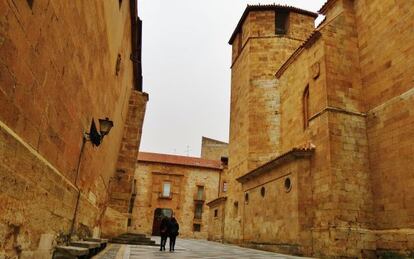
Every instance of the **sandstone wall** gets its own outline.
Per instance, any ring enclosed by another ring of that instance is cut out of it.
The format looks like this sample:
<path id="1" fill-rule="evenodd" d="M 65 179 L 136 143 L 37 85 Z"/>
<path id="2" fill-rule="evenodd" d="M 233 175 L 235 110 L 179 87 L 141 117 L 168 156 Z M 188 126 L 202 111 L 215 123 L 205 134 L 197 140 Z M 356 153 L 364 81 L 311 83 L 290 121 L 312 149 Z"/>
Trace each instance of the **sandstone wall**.
<path id="1" fill-rule="evenodd" d="M 76 171 L 84 132 L 89 132 L 92 119 L 109 118 L 114 122 L 114 127 L 98 149 L 86 142 L 77 183 L 82 192 L 78 214 L 78 234 L 92 234 L 93 227 L 99 227 L 107 200 L 109 180 L 114 173 L 128 110 L 128 101 L 133 87 L 132 64 L 129 59 L 131 52 L 131 31 L 129 1 L 123 1 L 122 5 L 117 1 L 34 1 L 31 7 L 28 1 L 0 0 L 0 119 L 2 135 L 1 156 L 2 161 L 0 173 L 4 179 L 0 194 L 3 204 L 9 204 L 0 208 L 0 258 L 3 253 L 11 255 L 30 253 L 36 248 L 42 234 L 67 235 L 73 218 L 77 189 L 75 185 Z M 122 60 L 117 66 L 118 54 Z M 35 255 L 27 255 L 30 259 Z"/>
<path id="2" fill-rule="evenodd" d="M 309 187 L 310 178 L 309 161 L 305 159 L 303 160 L 285 164 L 266 173 L 244 184 L 243 187 L 245 197 L 243 204 L 244 208 L 243 221 L 243 229 L 244 245 L 257 248 L 291 254 L 308 254 L 312 247 L 310 240 L 311 236 L 311 223 L 310 217 L 307 213 L 311 208 L 309 207 L 311 199 L 311 190 Z M 290 181 L 291 187 L 286 189 L 285 185 L 285 181 Z M 259 203 L 267 206 L 257 206 Z"/>
<path id="3" fill-rule="evenodd" d="M 232 53 L 233 57 L 232 72 L 230 128 L 229 157 L 229 168 L 228 173 L 229 183 L 228 200 L 227 204 L 230 208 L 226 209 L 225 226 L 225 240 L 233 242 L 241 242 L 243 235 L 242 231 L 243 199 L 243 193 L 240 185 L 235 179 L 267 161 L 271 158 L 276 157 L 280 152 L 280 95 L 274 73 L 313 30 L 313 17 L 291 12 L 289 18 L 289 27 L 285 36 L 275 36 L 275 10 L 268 11 L 251 11 L 246 18 L 232 45 L 233 49 Z"/>
<path id="4" fill-rule="evenodd" d="M 373 188 L 375 225 L 378 230 L 377 248 L 395 251 L 414 251 L 414 194 L 412 190 L 414 179 L 412 172 L 414 162 L 412 158 L 414 138 L 412 134 L 414 127 L 413 69 L 414 65 L 414 34 L 412 28 L 414 20 L 414 11 L 411 4 L 406 1 L 367 1 L 361 0 L 355 2 L 355 8 L 358 31 L 358 41 L 364 99 L 366 103 L 368 144 L 372 184 Z"/>
<path id="5" fill-rule="evenodd" d="M 220 160 L 222 156 L 223 157 L 228 157 L 228 143 L 223 142 L 205 137 L 202 138 L 201 154 L 201 158 L 207 159 L 210 160 Z"/>
<path id="6" fill-rule="evenodd" d="M 153 222 L 155 209 L 160 208 L 167 208 L 172 209 L 175 217 L 180 225 L 180 237 L 207 239 L 208 233 L 209 207 L 204 203 L 218 197 L 219 174 L 221 170 L 178 165 L 172 165 L 160 163 L 138 162 L 137 168 L 135 174 L 135 178 L 137 182 L 137 196 L 132 214 L 132 229 L 138 232 L 148 234 L 152 233 Z M 197 192 L 197 185 L 204 185 L 205 199 L 203 202 L 203 211 L 201 220 L 194 219 L 195 205 L 195 196 Z M 159 198 L 162 191 L 162 185 L 165 180 L 171 183 L 171 198 Z M 193 231 L 193 224 L 201 224 L 201 231 L 197 232 Z"/>
<path id="7" fill-rule="evenodd" d="M 226 206 L 226 202 L 225 200 L 218 203 L 211 205 L 210 206 L 209 214 L 208 227 L 208 240 L 214 241 L 223 242 L 224 232 L 224 219 Z"/>

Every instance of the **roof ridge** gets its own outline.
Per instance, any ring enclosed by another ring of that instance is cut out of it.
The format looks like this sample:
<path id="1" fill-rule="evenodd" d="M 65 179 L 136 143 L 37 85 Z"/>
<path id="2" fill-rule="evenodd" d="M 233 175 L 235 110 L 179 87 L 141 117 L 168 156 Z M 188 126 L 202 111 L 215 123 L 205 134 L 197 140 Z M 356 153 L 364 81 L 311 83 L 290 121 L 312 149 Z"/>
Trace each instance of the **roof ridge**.
<path id="1" fill-rule="evenodd" d="M 182 165 L 189 166 L 202 167 L 216 169 L 222 169 L 222 162 L 219 160 L 211 160 L 203 158 L 177 155 L 164 154 L 160 153 L 144 152 L 139 152 L 137 157 L 137 161 L 146 162 L 160 163 L 169 164 Z"/>

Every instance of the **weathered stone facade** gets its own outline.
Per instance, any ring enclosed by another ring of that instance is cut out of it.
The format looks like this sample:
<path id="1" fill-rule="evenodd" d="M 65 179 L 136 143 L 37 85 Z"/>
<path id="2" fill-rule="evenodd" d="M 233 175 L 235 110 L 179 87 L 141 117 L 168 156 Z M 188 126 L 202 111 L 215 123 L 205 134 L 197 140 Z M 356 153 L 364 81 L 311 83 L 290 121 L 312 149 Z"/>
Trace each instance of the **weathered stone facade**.
<path id="1" fill-rule="evenodd" d="M 324 257 L 357 257 L 364 258 L 393 253 L 414 255 L 414 209 L 413 194 L 410 190 L 414 177 L 411 173 L 414 162 L 412 156 L 414 117 L 413 79 L 411 71 L 414 67 L 414 34 L 412 27 L 414 20 L 414 6 L 406 1 L 329 0 L 320 10 L 327 18 L 314 30 L 312 21 L 317 15 L 300 9 L 282 6 L 248 6 L 230 42 L 233 47 L 232 86 L 228 177 L 230 181 L 228 194 L 217 200 L 225 214 L 221 223 L 210 229 L 209 236 L 249 246 L 290 253 Z M 277 34 L 278 15 L 287 14 L 286 31 Z"/>
<path id="2" fill-rule="evenodd" d="M 228 143 L 227 143 L 209 138 L 205 137 L 202 137 L 202 139 L 201 158 L 207 159 L 210 160 L 220 160 L 223 158 L 227 158 L 228 156 Z"/>
<path id="3" fill-rule="evenodd" d="M 128 144 L 123 136 L 130 130 L 123 130 L 130 117 L 137 112 L 134 126 L 138 129 L 129 138 L 134 140 L 134 147 L 138 148 L 143 117 L 148 96 L 141 92 L 140 60 L 137 32 L 136 1 L 47 1 L 43 0 L 23 1 L 0 0 L 0 205 L 0 258 L 49 258 L 58 237 L 65 238 L 70 234 L 75 215 L 74 236 L 94 235 L 99 236 L 105 221 L 104 216 L 109 200 L 109 188 L 120 163 L 119 150 Z M 113 121 L 114 127 L 99 146 L 95 147 L 89 142 L 83 143 L 84 133 L 90 131 L 92 120 L 99 127 L 98 119 L 106 117 Z M 109 216 L 113 218 L 124 218 L 126 232 L 127 217 L 111 208 Z M 131 102 L 138 104 L 136 109 L 130 109 Z M 135 57 L 134 64 L 129 57 Z"/>
<path id="4" fill-rule="evenodd" d="M 137 163 L 135 178 L 137 185 L 137 193 L 134 206 L 132 212 L 132 219 L 131 230 L 137 232 L 147 234 L 157 234 L 158 228 L 156 216 L 157 211 L 161 209 L 168 210 L 173 213 L 180 225 L 180 237 L 207 239 L 208 229 L 208 221 L 209 209 L 204 202 L 217 198 L 220 178 L 222 170 L 221 160 L 209 160 L 198 158 L 161 154 L 140 152 Z M 196 210 L 197 203 L 201 209 L 200 214 L 197 215 Z M 165 189 L 164 184 L 168 185 L 168 193 L 164 193 Z M 202 193 L 197 192 L 200 187 L 202 189 Z M 196 225 L 200 225 L 198 230 Z"/>

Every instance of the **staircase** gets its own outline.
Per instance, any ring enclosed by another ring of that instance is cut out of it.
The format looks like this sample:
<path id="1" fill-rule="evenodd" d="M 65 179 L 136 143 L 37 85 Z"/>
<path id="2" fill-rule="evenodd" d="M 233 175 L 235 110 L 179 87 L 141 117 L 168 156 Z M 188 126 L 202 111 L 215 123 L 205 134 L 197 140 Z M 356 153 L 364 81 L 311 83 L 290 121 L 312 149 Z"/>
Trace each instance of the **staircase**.
<path id="1" fill-rule="evenodd" d="M 125 233 L 109 240 L 110 243 L 123 244 L 139 245 L 154 246 L 158 246 L 155 241 L 154 241 L 147 237 L 143 234 L 127 233 Z"/>

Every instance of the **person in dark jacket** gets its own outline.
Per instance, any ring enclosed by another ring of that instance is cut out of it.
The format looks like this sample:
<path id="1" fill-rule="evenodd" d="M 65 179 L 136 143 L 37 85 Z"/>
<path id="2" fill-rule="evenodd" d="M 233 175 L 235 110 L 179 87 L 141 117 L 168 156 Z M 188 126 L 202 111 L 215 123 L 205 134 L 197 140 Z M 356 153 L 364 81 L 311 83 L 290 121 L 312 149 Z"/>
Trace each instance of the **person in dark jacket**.
<path id="1" fill-rule="evenodd" d="M 169 244 L 170 251 L 174 251 L 175 244 L 176 238 L 179 234 L 179 225 L 175 217 L 172 217 L 169 222 L 168 227 L 168 232 L 170 240 L 170 246 Z"/>
<path id="2" fill-rule="evenodd" d="M 163 217 L 160 224 L 160 232 L 161 240 L 160 247 L 160 251 L 164 250 L 165 252 L 165 247 L 168 235 L 168 229 L 169 221 L 167 217 Z"/>

